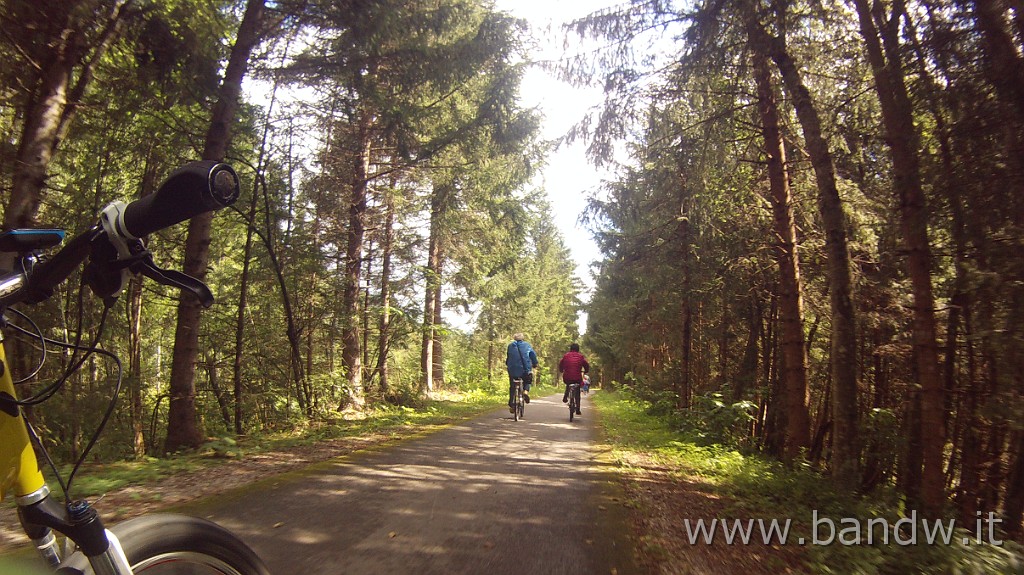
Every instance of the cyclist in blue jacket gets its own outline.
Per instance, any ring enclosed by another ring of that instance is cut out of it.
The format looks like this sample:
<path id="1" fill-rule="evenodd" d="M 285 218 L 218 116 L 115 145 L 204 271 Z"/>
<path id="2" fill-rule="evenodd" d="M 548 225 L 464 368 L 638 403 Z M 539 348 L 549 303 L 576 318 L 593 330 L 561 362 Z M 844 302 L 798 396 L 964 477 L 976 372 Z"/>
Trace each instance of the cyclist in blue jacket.
<path id="1" fill-rule="evenodd" d="M 509 377 L 509 409 L 514 410 L 515 392 L 514 379 L 523 378 L 524 402 L 529 403 L 530 399 L 528 393 L 533 381 L 532 370 L 539 365 L 537 357 L 531 345 L 524 340 L 524 333 L 515 333 L 512 341 L 508 346 L 507 350 L 506 365 Z"/>

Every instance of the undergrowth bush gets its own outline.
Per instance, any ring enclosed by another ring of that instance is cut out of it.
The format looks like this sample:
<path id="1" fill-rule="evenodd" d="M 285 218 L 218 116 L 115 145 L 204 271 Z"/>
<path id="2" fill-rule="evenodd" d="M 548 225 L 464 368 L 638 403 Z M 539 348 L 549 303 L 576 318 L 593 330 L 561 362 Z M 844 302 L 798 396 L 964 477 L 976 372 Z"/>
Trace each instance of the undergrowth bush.
<path id="1" fill-rule="evenodd" d="M 680 425 L 681 429 L 702 441 L 745 447 L 750 447 L 751 435 L 750 431 L 755 419 L 757 405 L 749 401 L 727 402 L 723 394 L 713 392 L 695 397 L 691 408 L 679 412 Z"/>
<path id="2" fill-rule="evenodd" d="M 791 519 L 790 545 L 801 536 L 809 543 L 802 547 L 807 572 L 842 575 L 899 575 L 918 574 L 983 575 L 997 573 L 1024 573 L 1024 547 L 1010 540 L 998 545 L 978 544 L 973 533 L 959 526 L 948 543 L 928 543 L 918 520 L 916 545 L 905 544 L 911 534 L 901 529 L 899 542 L 894 531 L 868 531 L 872 518 L 893 527 L 902 519 L 902 500 L 891 486 L 883 486 L 864 496 L 838 490 L 829 479 L 803 462 L 789 466 L 775 460 L 737 449 L 731 434 L 746 422 L 746 406 L 728 403 L 713 394 L 703 398 L 681 428 L 673 415 L 656 415 L 659 409 L 629 390 L 597 394 L 594 399 L 599 408 L 605 439 L 628 476 L 631 461 L 649 458 L 680 477 L 699 477 L 702 483 L 713 487 L 730 517 Z M 826 539 L 827 531 L 815 532 L 814 518 L 831 520 L 836 526 L 835 539 L 829 544 L 811 545 L 816 535 Z M 888 545 L 882 536 L 889 533 Z"/>

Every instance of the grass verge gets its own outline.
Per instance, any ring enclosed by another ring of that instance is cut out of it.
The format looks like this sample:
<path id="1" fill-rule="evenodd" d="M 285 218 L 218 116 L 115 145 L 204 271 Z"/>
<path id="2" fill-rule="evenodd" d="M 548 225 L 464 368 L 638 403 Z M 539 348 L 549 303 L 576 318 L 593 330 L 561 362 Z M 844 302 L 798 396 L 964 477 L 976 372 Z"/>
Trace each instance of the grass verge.
<path id="1" fill-rule="evenodd" d="M 612 461 L 619 467 L 634 515 L 633 523 L 641 561 L 653 573 L 813 573 L 867 575 L 1024 573 L 1021 546 L 1011 541 L 997 545 L 979 541 L 974 524 L 963 528 L 945 519 L 940 529 L 904 519 L 895 495 L 882 492 L 863 497 L 837 491 L 829 480 L 807 467 L 790 467 L 679 431 L 671 418 L 649 414 L 650 405 L 623 393 L 602 392 L 593 397 L 601 413 L 602 434 Z M 988 539 L 987 528 L 983 525 L 982 540 Z"/>
<path id="2" fill-rule="evenodd" d="M 212 438 L 200 450 L 160 458 L 150 457 L 141 460 L 106 463 L 91 463 L 83 466 L 74 479 L 73 490 L 75 498 L 89 498 L 127 486 L 142 485 L 176 475 L 217 466 L 227 461 L 241 459 L 268 452 L 277 451 L 334 439 L 374 435 L 394 438 L 432 431 L 496 408 L 504 403 L 504 395 L 487 389 L 464 393 L 437 392 L 417 407 L 398 407 L 385 404 L 362 412 L 342 414 L 330 421 L 300 424 L 292 430 L 251 436 L 240 439 L 226 437 Z M 61 494 L 60 487 L 49 477 L 53 474 L 48 473 L 52 490 Z M 72 467 L 66 465 L 60 472 L 66 478 Z"/>

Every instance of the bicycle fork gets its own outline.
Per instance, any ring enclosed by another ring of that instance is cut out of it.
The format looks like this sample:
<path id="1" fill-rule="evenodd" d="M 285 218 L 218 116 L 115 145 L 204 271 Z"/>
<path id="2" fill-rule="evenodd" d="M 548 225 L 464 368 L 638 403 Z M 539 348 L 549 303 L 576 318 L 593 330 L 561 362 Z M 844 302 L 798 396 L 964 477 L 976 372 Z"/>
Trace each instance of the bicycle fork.
<path id="1" fill-rule="evenodd" d="M 64 558 L 59 548 L 54 531 L 62 533 L 75 542 L 89 559 L 90 564 L 96 575 L 132 575 L 132 570 L 118 539 L 113 533 L 105 529 L 97 512 L 87 501 L 72 501 L 66 508 L 49 497 L 49 488 L 45 486 L 32 494 L 17 498 L 19 518 L 26 533 L 32 540 L 43 559 L 53 568 L 58 568 Z M 78 572 L 70 569 L 69 575 Z"/>
<path id="2" fill-rule="evenodd" d="M 117 537 L 105 529 L 97 512 L 86 501 L 75 501 L 65 506 L 51 498 L 30 439 L 27 425 L 15 400 L 16 394 L 3 346 L 3 336 L 0 332 L 0 439 L 0 470 L 11 470 L 0 476 L 0 501 L 11 490 L 16 496 L 19 518 L 25 532 L 35 545 L 38 552 L 53 569 L 58 568 L 63 559 L 54 531 L 64 534 L 79 547 L 89 560 L 95 575 L 134 575 Z"/>

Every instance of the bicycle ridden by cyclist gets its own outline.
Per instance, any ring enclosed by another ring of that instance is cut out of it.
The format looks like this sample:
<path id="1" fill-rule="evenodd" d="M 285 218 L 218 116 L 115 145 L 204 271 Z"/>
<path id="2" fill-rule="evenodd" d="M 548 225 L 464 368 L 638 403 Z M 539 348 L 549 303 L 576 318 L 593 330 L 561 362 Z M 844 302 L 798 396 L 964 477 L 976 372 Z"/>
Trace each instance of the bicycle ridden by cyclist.
<path id="1" fill-rule="evenodd" d="M 585 375 L 589 374 L 590 366 L 584 355 L 580 353 L 578 343 L 572 343 L 567 353 L 562 358 L 559 363 L 559 372 L 561 373 L 565 389 L 562 402 L 567 404 L 570 390 L 570 384 L 574 383 L 579 384 L 574 391 L 574 395 L 577 415 L 581 415 L 580 406 L 580 389 Z"/>
<path id="2" fill-rule="evenodd" d="M 532 370 L 539 365 L 536 354 L 531 345 L 525 341 L 525 336 L 521 332 L 515 334 L 507 349 L 506 365 L 509 377 L 509 400 L 508 404 L 511 411 L 515 409 L 515 379 L 523 379 L 524 403 L 530 403 L 528 392 L 533 382 Z"/>

